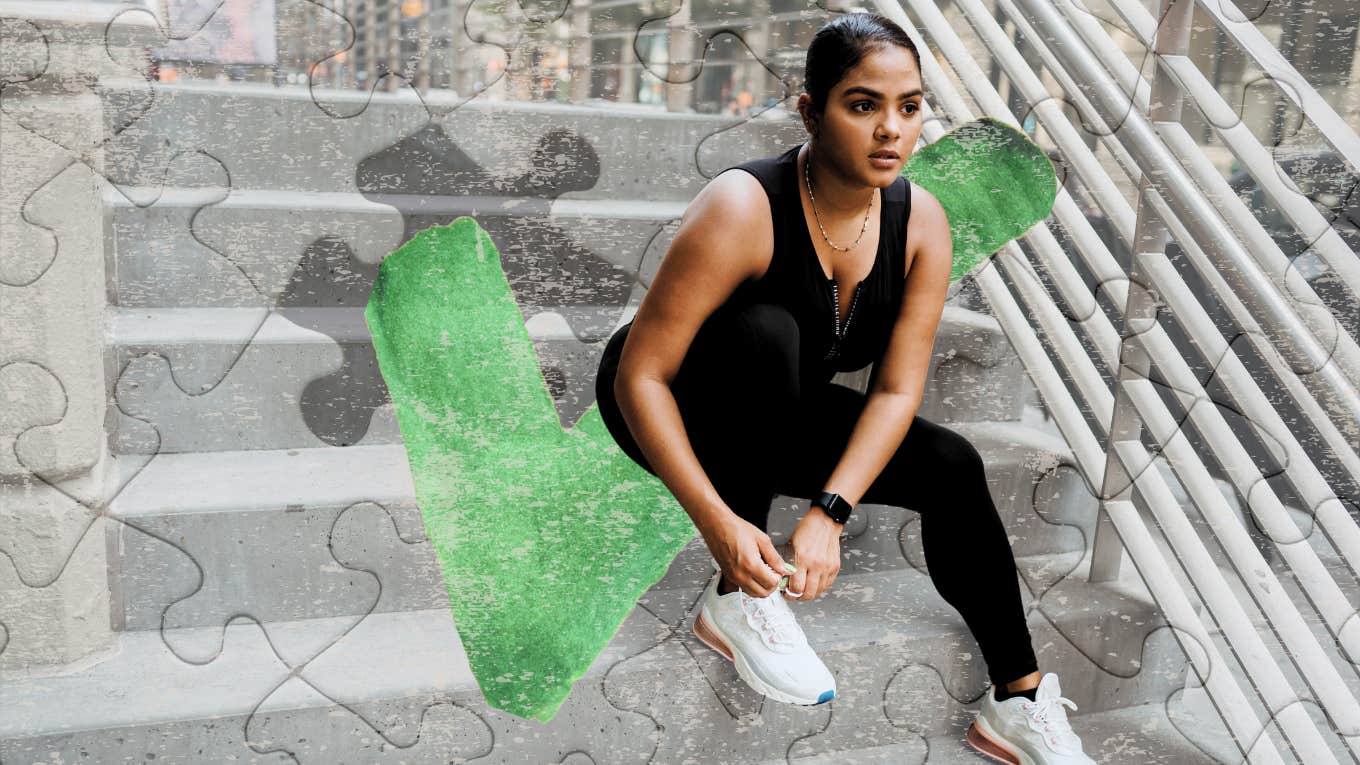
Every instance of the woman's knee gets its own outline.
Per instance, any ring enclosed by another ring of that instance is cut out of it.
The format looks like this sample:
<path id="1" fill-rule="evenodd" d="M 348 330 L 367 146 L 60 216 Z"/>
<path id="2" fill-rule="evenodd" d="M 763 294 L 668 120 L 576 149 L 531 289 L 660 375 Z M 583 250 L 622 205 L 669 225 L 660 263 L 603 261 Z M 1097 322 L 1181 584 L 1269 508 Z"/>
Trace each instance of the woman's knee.
<path id="1" fill-rule="evenodd" d="M 980 453 L 971 441 L 956 431 L 942 427 L 936 450 L 939 459 L 943 461 L 943 467 L 949 474 L 964 476 L 982 475 L 984 471 L 984 461 Z"/>

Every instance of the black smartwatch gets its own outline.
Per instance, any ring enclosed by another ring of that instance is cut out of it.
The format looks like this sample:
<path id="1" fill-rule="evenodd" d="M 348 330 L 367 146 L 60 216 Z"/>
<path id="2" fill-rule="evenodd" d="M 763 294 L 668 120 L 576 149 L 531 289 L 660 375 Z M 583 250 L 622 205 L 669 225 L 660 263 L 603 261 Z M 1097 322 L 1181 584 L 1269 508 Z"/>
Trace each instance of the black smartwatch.
<path id="1" fill-rule="evenodd" d="M 821 507 L 833 520 L 842 525 L 846 523 L 852 511 L 852 505 L 838 494 L 830 492 L 824 492 L 811 502 L 812 507 Z"/>

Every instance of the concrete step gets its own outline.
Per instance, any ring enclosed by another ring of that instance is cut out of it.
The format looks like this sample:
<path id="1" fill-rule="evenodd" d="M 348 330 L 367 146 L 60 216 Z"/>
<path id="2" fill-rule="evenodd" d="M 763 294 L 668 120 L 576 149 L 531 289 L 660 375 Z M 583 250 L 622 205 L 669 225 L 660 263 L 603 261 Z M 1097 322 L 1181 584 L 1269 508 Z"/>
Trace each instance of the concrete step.
<path id="1" fill-rule="evenodd" d="M 1159 704 L 1148 704 L 1103 712 L 1068 711 L 1069 720 L 1082 740 L 1085 753 L 1098 763 L 1116 765 L 1134 762 L 1147 765 L 1218 765 L 1232 760 L 1214 759 L 1188 740 L 1180 727 L 1197 723 L 1199 719 L 1179 720 Z M 950 733 L 920 737 L 906 743 L 850 749 L 820 754 L 805 754 L 811 747 L 797 746 L 786 757 L 764 761 L 762 765 L 902 765 L 975 765 L 986 760 L 966 743 L 966 732 L 981 702 L 974 702 L 961 706 L 961 713 L 951 715 Z M 914 721 L 908 712 L 900 721 L 909 725 Z"/>
<path id="2" fill-rule="evenodd" d="M 121 417 L 112 445 L 116 454 L 180 453 L 392 443 L 400 438 L 387 391 L 379 371 L 362 306 L 330 308 L 283 308 L 272 311 L 240 308 L 125 309 L 112 313 L 112 352 L 118 374 L 115 392 Z M 993 319 L 948 306 L 941 323 L 920 415 L 936 421 L 981 420 L 1017 420 L 1022 416 L 1028 379 Z M 634 314 L 641 292 L 621 295 L 618 304 L 537 305 L 526 299 L 519 303 L 563 427 L 570 427 L 595 400 L 594 384 L 605 339 Z"/>
<path id="3" fill-rule="evenodd" d="M 264 86 L 250 83 L 153 83 L 110 80 L 101 82 L 107 132 L 114 136 L 105 151 L 104 164 L 116 184 L 135 187 L 161 186 L 167 168 L 181 152 L 197 150 L 229 170 L 233 189 L 450 195 L 471 187 L 513 189 L 512 196 L 689 201 L 716 172 L 754 157 L 774 155 L 806 138 L 806 131 L 796 118 L 746 120 L 724 116 L 462 98 L 434 90 L 418 98 L 409 91 L 394 93 Z"/>
<path id="4" fill-rule="evenodd" d="M 161 191 L 154 206 L 135 205 L 127 194 L 105 191 L 117 305 L 128 308 L 262 307 L 333 306 L 350 292 L 371 289 L 378 263 L 418 231 L 467 214 L 487 230 L 502 257 L 508 280 L 525 296 L 550 288 L 558 302 L 569 284 L 572 302 L 605 304 L 626 299 L 635 281 L 649 282 L 688 203 L 561 199 L 481 195 L 451 196 L 336 193 L 176 187 Z"/>
<path id="5" fill-rule="evenodd" d="M 290 308 L 271 311 L 229 308 L 163 309 L 118 311 L 113 315 L 112 349 L 119 373 L 115 394 L 122 417 L 112 446 L 117 454 L 147 454 L 362 445 L 399 442 L 399 431 L 361 307 L 342 308 Z M 547 385 L 567 428 L 594 402 L 594 378 L 603 341 L 622 317 L 622 306 L 571 306 L 550 311 L 522 304 Z"/>
<path id="6" fill-rule="evenodd" d="M 120 629 L 141 630 L 221 624 L 239 612 L 279 621 L 365 612 L 372 606 L 377 581 L 354 567 L 380 569 L 386 606 L 398 611 L 434 607 L 447 603 L 434 551 L 427 542 L 403 446 L 392 444 L 329 448 L 159 454 L 149 460 L 126 455 L 118 460 L 127 485 L 111 505 L 111 516 L 123 522 L 109 525 L 115 620 Z M 1016 556 L 1085 550 L 1096 507 L 1071 470 L 1047 476 L 1044 468 L 1065 459 L 1066 445 L 1046 434 L 1014 423 L 967 423 L 954 426 L 983 453 L 992 496 L 1007 526 Z M 858 508 L 845 529 L 851 537 L 843 546 L 844 570 L 867 570 L 925 564 L 915 536 L 920 524 L 914 511 L 898 507 L 865 505 Z M 780 497 L 771 508 L 769 531 L 776 543 L 783 543 L 806 511 L 808 500 Z M 694 550 L 681 553 L 681 560 L 708 558 L 697 535 Z M 688 568 L 677 561 L 678 571 L 692 571 L 690 585 L 701 583 L 708 570 Z M 1036 488 L 1045 503 L 1041 513 L 1034 508 Z"/>
<path id="7" fill-rule="evenodd" d="M 6 703 L 0 719 L 0 756 L 14 761 L 75 759 L 82 752 L 100 762 L 155 756 L 159 762 L 221 761 L 288 751 L 299 761 L 440 762 L 489 754 L 494 762 L 561 761 L 571 752 L 589 752 L 595 761 L 763 761 L 785 756 L 793 742 L 808 756 L 916 742 L 919 736 L 957 735 L 959 714 L 986 689 L 985 668 L 958 614 L 937 595 L 924 574 L 909 567 L 841 575 L 836 586 L 818 603 L 793 605 L 813 647 L 837 676 L 841 695 L 828 706 L 802 707 L 767 702 L 738 679 L 730 664 L 692 636 L 693 607 L 703 583 L 668 592 L 659 583 L 622 626 L 551 723 L 527 722 L 487 708 L 472 677 L 447 608 L 298 621 L 237 619 L 225 627 L 119 633 L 117 652 L 100 663 L 47 676 L 11 677 L 0 682 Z M 1142 672 L 1124 679 L 1105 672 L 1080 654 L 1048 618 L 1035 611 L 1029 622 L 1042 669 L 1061 672 L 1065 694 L 1088 714 L 1160 702 L 1180 680 L 1184 663 L 1156 638 L 1147 643 L 1124 629 L 1123 645 L 1144 659 Z M 1065 632 L 1112 630 L 1129 611 L 1104 609 L 1120 585 L 1081 585 L 1094 608 L 1075 607 L 1054 622 Z M 668 614 L 653 603 L 684 604 Z"/>

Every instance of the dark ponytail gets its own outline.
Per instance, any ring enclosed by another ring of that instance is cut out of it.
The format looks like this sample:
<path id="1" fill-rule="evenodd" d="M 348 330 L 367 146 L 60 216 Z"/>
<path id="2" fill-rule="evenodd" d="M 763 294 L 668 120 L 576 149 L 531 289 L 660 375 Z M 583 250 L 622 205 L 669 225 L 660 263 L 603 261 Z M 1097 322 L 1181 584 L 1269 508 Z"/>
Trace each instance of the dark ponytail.
<path id="1" fill-rule="evenodd" d="M 855 12 L 841 15 L 819 28 L 807 50 L 804 75 L 804 90 L 811 96 L 811 111 L 819 116 L 823 113 L 829 92 L 866 54 L 888 45 L 897 45 L 905 48 L 911 52 L 919 70 L 920 54 L 910 37 L 893 21 L 877 13 Z"/>

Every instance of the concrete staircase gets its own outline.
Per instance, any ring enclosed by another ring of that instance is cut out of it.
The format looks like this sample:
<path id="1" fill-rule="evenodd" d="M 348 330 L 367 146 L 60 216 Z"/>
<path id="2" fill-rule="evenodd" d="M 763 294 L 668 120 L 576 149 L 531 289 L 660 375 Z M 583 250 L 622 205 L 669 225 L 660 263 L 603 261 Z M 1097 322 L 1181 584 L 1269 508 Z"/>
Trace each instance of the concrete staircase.
<path id="1" fill-rule="evenodd" d="M 986 686 L 986 668 L 960 617 L 936 593 L 926 573 L 914 511 L 863 505 L 848 524 L 841 577 L 825 599 L 796 611 L 809 639 L 838 677 L 842 697 L 812 709 L 764 702 L 690 632 L 693 607 L 712 569 L 697 535 L 645 597 L 551 723 L 527 722 L 486 707 L 463 656 L 434 552 L 426 540 L 398 432 L 361 314 L 380 258 L 421 228 L 470 213 L 495 239 L 565 426 L 589 407 L 602 340 L 631 316 L 673 233 L 675 220 L 705 179 L 693 171 L 696 153 L 706 173 L 802 140 L 796 123 L 756 121 L 720 134 L 713 117 L 627 114 L 542 105 L 467 105 L 450 113 L 379 94 L 357 118 L 336 121 L 298 90 L 176 86 L 157 89 L 157 100 L 110 152 L 126 151 L 105 206 L 112 320 L 107 355 L 116 369 L 114 443 L 124 488 L 111 508 L 107 545 L 116 647 L 83 663 L 0 680 L 0 761 L 315 762 L 971 762 L 961 737 Z M 1073 461 L 997 323 L 967 289 L 945 309 L 921 414 L 963 432 L 985 457 L 992 492 L 1012 539 L 1041 670 L 1059 672 L 1087 750 L 1100 762 L 1209 762 L 1218 719 L 1184 713 L 1185 660 L 1131 565 L 1114 584 L 1085 582 L 1096 503 L 1069 465 Z M 782 544 L 808 503 L 781 497 L 771 515 L 771 536 Z M 108 92 L 109 121 L 122 119 L 134 94 Z M 486 171 L 522 154 L 524 172 L 510 178 Z"/>

